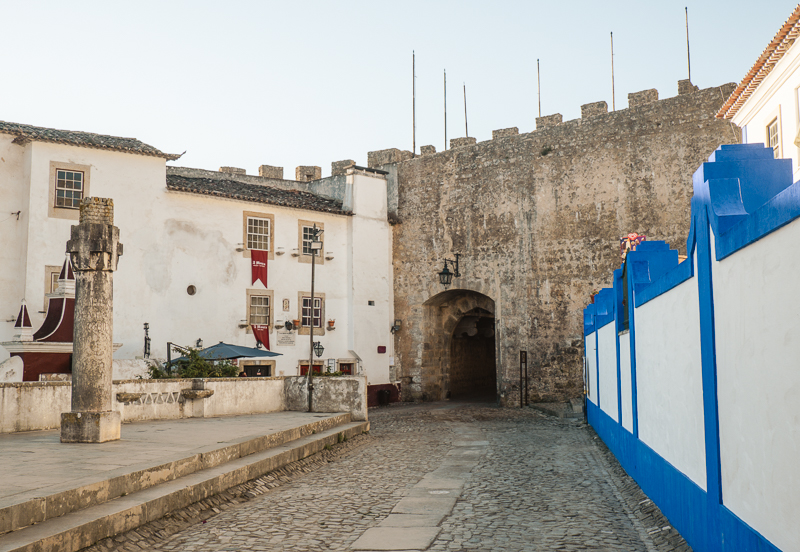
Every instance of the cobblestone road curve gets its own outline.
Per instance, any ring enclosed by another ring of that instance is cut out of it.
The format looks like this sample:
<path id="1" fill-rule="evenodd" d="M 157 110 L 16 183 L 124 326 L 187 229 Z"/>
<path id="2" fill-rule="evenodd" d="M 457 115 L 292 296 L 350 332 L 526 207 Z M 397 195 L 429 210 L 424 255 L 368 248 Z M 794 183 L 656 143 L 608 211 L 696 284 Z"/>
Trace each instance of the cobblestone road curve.
<path id="1" fill-rule="evenodd" d="M 392 519 L 402 518 L 398 503 L 419 496 L 441 502 L 450 491 L 429 490 L 424 482 L 437 473 L 464 480 L 461 489 L 451 491 L 458 498 L 431 533 L 436 536 L 418 548 L 440 551 L 540 551 L 563 550 L 646 551 L 691 550 L 685 542 L 619 466 L 593 431 L 581 422 L 550 418 L 528 409 L 501 409 L 486 405 L 441 403 L 392 407 L 370 411 L 372 438 L 354 452 L 280 485 L 259 496 L 234 505 L 205 521 L 150 543 L 137 542 L 137 548 L 165 551 L 342 551 L 365 548 L 363 534 L 377 536 L 382 549 L 391 548 L 392 542 L 380 541 L 381 535 L 399 534 L 381 529 Z"/>

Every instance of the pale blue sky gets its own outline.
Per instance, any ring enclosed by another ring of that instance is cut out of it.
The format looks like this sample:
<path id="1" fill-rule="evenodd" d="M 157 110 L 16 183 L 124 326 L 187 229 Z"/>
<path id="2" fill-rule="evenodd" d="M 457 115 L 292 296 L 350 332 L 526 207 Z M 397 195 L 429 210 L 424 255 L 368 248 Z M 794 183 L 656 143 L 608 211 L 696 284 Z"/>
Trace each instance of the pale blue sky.
<path id="1" fill-rule="evenodd" d="M 491 138 L 491 130 L 516 126 L 523 132 L 533 131 L 537 114 L 536 59 L 542 60 L 542 114 L 562 113 L 565 120 L 580 117 L 580 105 L 605 99 L 611 107 L 609 31 L 614 33 L 616 108 L 626 108 L 627 93 L 657 87 L 661 98 L 677 95 L 677 81 L 686 77 L 684 5 L 689 8 L 693 82 L 703 88 L 740 80 L 797 4 L 788 0 L 757 2 L 739 0 L 515 2 L 509 1 L 460 1 L 396 2 L 374 1 L 201 1 L 59 2 L 0 0 L 4 42 L 0 91 L 0 120 L 134 137 L 170 153 L 188 152 L 176 165 L 215 169 L 222 165 L 239 166 L 256 175 L 260 163 L 285 167 L 285 176 L 292 179 L 296 165 L 318 165 L 329 175 L 331 161 L 351 158 L 365 166 L 368 151 L 394 147 L 411 150 L 411 52 L 417 53 L 417 147 L 430 143 L 443 150 L 442 70 L 448 74 L 448 139 L 464 135 L 462 84 L 466 81 L 470 135 L 481 141 Z"/>

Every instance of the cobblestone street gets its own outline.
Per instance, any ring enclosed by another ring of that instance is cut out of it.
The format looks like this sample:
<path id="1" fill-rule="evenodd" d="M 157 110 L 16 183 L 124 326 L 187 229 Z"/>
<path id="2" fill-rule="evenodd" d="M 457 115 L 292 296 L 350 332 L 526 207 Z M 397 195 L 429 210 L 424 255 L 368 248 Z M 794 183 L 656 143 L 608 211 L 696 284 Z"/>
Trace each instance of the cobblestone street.
<path id="1" fill-rule="evenodd" d="M 591 429 L 580 421 L 550 418 L 532 410 L 502 409 L 487 405 L 438 403 L 371 410 L 372 433 L 353 451 L 283 483 L 193 525 L 159 540 L 137 540 L 133 548 L 166 551 L 239 551 L 396 550 L 399 544 L 410 543 L 407 549 L 447 551 L 471 550 L 494 551 L 602 550 L 638 551 L 690 549 L 622 470 Z M 129 549 L 130 537 L 117 541 L 118 549 Z"/>

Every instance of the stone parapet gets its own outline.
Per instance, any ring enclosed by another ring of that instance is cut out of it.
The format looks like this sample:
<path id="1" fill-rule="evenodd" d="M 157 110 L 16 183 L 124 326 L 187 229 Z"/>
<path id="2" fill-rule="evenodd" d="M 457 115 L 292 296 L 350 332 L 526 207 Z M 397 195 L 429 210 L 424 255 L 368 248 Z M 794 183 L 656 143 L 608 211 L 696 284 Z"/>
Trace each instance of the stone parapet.
<path id="1" fill-rule="evenodd" d="M 284 171 L 283 167 L 272 166 L 268 165 L 261 165 L 259 168 L 259 176 L 265 178 L 279 179 L 283 179 L 283 175 Z"/>
<path id="2" fill-rule="evenodd" d="M 337 161 L 331 164 L 331 176 L 341 176 L 346 175 L 348 168 L 353 166 L 357 163 L 354 160 L 349 159 L 345 160 Z"/>
<path id="3" fill-rule="evenodd" d="M 244 175 L 246 174 L 246 170 L 242 168 L 232 167 L 228 166 L 224 166 L 219 168 L 219 172 L 227 173 L 231 174 Z"/>
<path id="4" fill-rule="evenodd" d="M 519 131 L 518 127 L 512 127 L 510 128 L 494 130 L 492 132 L 492 139 L 496 139 L 506 137 L 519 135 Z"/>
<path id="5" fill-rule="evenodd" d="M 396 163 L 413 158 L 413 152 L 402 150 L 395 148 L 370 152 L 368 152 L 368 168 L 377 168 L 385 164 Z"/>
<path id="6" fill-rule="evenodd" d="M 647 90 L 641 91 L 628 94 L 628 107 L 630 108 L 637 107 L 658 101 L 658 91 L 655 89 L 649 89 Z"/>
<path id="7" fill-rule="evenodd" d="M 550 115 L 536 118 L 536 130 L 539 130 L 556 126 L 562 123 L 563 118 L 561 113 L 558 113 Z"/>
<path id="8" fill-rule="evenodd" d="M 678 80 L 678 94 L 683 95 L 693 93 L 698 91 L 700 87 L 693 85 L 689 79 Z"/>
<path id="9" fill-rule="evenodd" d="M 600 115 L 604 115 L 608 113 L 608 106 L 607 102 L 603 101 L 596 102 L 582 105 L 581 108 L 581 118 L 587 118 Z"/>
<path id="10" fill-rule="evenodd" d="M 450 148 L 456 148 L 475 145 L 477 141 L 475 137 L 462 137 L 458 138 L 450 139 Z"/>
<path id="11" fill-rule="evenodd" d="M 431 145 L 425 145 L 420 147 L 420 155 L 422 156 L 431 155 L 436 153 L 436 149 L 435 146 Z"/>
<path id="12" fill-rule="evenodd" d="M 317 166 L 297 166 L 295 173 L 295 180 L 302 182 L 308 182 L 321 179 L 321 167 Z"/>

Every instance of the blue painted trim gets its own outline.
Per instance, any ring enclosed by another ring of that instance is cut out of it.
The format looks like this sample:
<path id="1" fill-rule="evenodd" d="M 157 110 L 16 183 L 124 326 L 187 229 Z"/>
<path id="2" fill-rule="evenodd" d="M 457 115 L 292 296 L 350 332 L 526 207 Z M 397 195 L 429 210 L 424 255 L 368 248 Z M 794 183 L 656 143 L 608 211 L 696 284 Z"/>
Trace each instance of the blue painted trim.
<path id="1" fill-rule="evenodd" d="M 710 503 L 722 504 L 721 470 L 717 390 L 716 352 L 711 252 L 710 245 L 710 227 L 705 206 L 701 206 L 694 212 L 697 223 L 697 276 L 699 298 L 700 335 L 702 376 L 707 488 Z"/>
<path id="2" fill-rule="evenodd" d="M 631 398 L 632 420 L 632 434 L 637 440 L 639 436 L 638 425 L 638 393 L 636 347 L 636 331 L 635 308 L 634 304 L 636 297 L 633 290 L 633 280 L 629 278 L 627 281 L 629 301 L 627 306 L 629 313 L 629 347 L 631 380 Z"/>
<path id="3" fill-rule="evenodd" d="M 694 266 L 693 259 L 690 255 L 689 257 L 665 274 L 651 285 L 640 291 L 635 297 L 635 306 L 639 307 L 676 287 L 694 276 Z"/>
<path id="4" fill-rule="evenodd" d="M 637 482 L 648 497 L 655 502 L 671 523 L 697 552 L 781 552 L 775 545 L 726 508 L 709 500 L 706 492 L 647 445 L 619 425 L 597 405 L 587 401 L 587 416 L 590 424 L 620 462 L 625 471 Z"/>
<path id="5" fill-rule="evenodd" d="M 619 338 L 620 328 L 620 322 L 623 318 L 619 312 L 622 306 L 622 279 L 623 269 L 619 269 L 614 272 L 614 279 L 615 301 L 614 305 L 615 317 L 617 323 L 615 329 L 614 335 L 615 339 L 616 370 L 617 404 L 618 423 L 622 427 L 622 401 L 621 378 L 620 351 L 620 342 Z"/>

